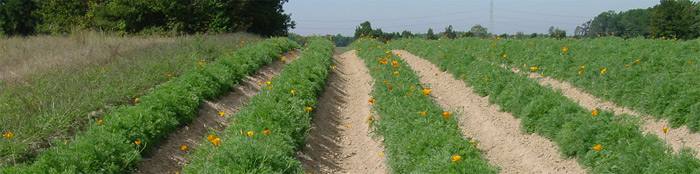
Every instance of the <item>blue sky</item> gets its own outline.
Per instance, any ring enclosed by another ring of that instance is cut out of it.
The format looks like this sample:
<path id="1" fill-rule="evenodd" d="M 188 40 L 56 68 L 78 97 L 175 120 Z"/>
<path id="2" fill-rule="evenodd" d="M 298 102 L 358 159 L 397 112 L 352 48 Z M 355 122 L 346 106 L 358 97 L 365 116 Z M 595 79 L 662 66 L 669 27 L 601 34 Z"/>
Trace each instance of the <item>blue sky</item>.
<path id="1" fill-rule="evenodd" d="M 476 24 L 480 24 L 485 27 L 489 27 L 489 18 L 490 0 L 343 0 L 291 0 L 284 5 L 285 13 L 292 13 L 292 19 L 297 22 L 296 28 L 290 31 L 304 35 L 323 34 L 335 34 L 352 35 L 356 26 L 363 21 L 370 21 L 374 29 L 378 27 L 385 31 L 391 32 L 407 30 L 414 32 L 425 32 L 429 28 L 433 28 L 436 32 L 443 31 L 446 26 L 451 25 L 457 30 L 464 31 Z M 610 10 L 621 11 L 637 8 L 647 8 L 658 4 L 659 0 L 518 0 L 494 0 L 494 28 L 488 28 L 490 32 L 499 33 L 514 33 L 520 31 L 527 33 L 537 32 L 545 33 L 550 26 L 555 26 L 563 29 L 572 34 L 576 26 L 594 17 L 599 13 Z"/>

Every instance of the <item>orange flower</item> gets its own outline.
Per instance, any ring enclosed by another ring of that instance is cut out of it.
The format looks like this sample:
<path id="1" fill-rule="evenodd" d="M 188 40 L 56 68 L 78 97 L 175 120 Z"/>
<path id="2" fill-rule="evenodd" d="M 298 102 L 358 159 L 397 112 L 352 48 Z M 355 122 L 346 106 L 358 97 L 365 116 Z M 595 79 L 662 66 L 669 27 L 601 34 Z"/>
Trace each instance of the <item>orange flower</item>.
<path id="1" fill-rule="evenodd" d="M 422 94 L 426 96 L 430 95 L 431 91 L 432 91 L 431 88 L 423 88 L 422 90 Z"/>
<path id="2" fill-rule="evenodd" d="M 270 130 L 267 128 L 265 128 L 262 132 L 265 136 L 266 134 L 266 136 L 271 134 L 271 130 Z"/>
<path id="3" fill-rule="evenodd" d="M 103 118 L 102 120 L 101 118 L 96 120 L 96 124 L 100 126 L 104 124 Z"/>
<path id="4" fill-rule="evenodd" d="M 219 111 L 218 114 L 220 117 L 224 117 L 226 113 L 223 111 Z"/>
<path id="5" fill-rule="evenodd" d="M 313 110 L 313 108 L 308 106 L 304 108 L 304 111 L 308 113 L 312 112 Z"/>
<path id="6" fill-rule="evenodd" d="M 219 146 L 221 143 L 221 139 L 218 137 L 215 138 L 210 141 L 214 146 Z"/>
<path id="7" fill-rule="evenodd" d="M 445 111 L 442 113 L 442 117 L 446 119 L 450 119 L 449 118 L 451 115 L 451 113 L 447 111 Z"/>
<path id="8" fill-rule="evenodd" d="M 8 139 L 8 140 L 13 138 L 15 135 L 12 131 L 6 131 L 2 134 L 3 138 Z"/>
<path id="9" fill-rule="evenodd" d="M 663 127 L 662 130 L 664 133 L 665 134 L 667 134 L 669 130 L 669 128 L 667 127 Z"/>
<path id="10" fill-rule="evenodd" d="M 188 151 L 189 149 L 189 148 L 186 144 L 182 144 L 180 147 L 180 150 L 184 152 Z"/>
<path id="11" fill-rule="evenodd" d="M 379 63 L 383 65 L 384 65 L 388 64 L 388 60 L 384 58 L 380 59 Z"/>
<path id="12" fill-rule="evenodd" d="M 591 113 L 591 114 L 593 117 L 598 116 L 599 112 L 597 108 L 596 108 L 592 110 Z"/>
<path id="13" fill-rule="evenodd" d="M 593 146 L 592 149 L 593 150 L 597 152 L 601 151 L 603 148 L 604 147 L 600 144 L 597 144 Z"/>
<path id="14" fill-rule="evenodd" d="M 207 140 L 209 141 L 213 141 L 216 137 L 217 139 L 217 136 L 212 134 L 211 134 L 207 136 Z"/>
<path id="15" fill-rule="evenodd" d="M 462 158 L 459 154 L 455 154 L 451 156 L 451 161 L 454 162 L 458 162 L 462 160 Z"/>
<path id="16" fill-rule="evenodd" d="M 420 114 L 419 115 L 424 117 L 427 116 L 427 112 L 426 111 L 422 111 L 418 113 Z"/>
<path id="17" fill-rule="evenodd" d="M 255 136 L 254 135 L 254 131 L 247 131 L 246 134 L 246 136 L 251 137 Z"/>
<path id="18" fill-rule="evenodd" d="M 399 67 L 399 65 L 398 61 L 394 60 L 392 60 L 391 65 L 392 63 L 392 67 L 397 68 Z"/>
<path id="19" fill-rule="evenodd" d="M 368 102 L 371 106 L 372 105 L 374 104 L 376 100 L 372 97 L 368 100 Z"/>
<path id="20" fill-rule="evenodd" d="M 136 139 L 134 142 L 134 144 L 139 145 L 143 144 L 141 143 L 143 142 L 139 139 Z"/>

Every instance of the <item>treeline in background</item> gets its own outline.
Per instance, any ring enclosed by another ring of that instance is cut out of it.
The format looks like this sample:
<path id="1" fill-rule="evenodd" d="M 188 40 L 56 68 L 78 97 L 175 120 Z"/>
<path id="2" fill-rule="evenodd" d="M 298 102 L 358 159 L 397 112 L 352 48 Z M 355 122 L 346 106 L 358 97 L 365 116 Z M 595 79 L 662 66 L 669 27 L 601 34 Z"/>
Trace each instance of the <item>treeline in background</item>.
<path id="1" fill-rule="evenodd" d="M 78 30 L 89 30 L 109 32 L 124 34 L 164 34 L 171 35 L 203 33 L 246 32 L 267 36 L 287 35 L 289 29 L 295 26 L 289 14 L 285 14 L 281 6 L 289 0 L 0 0 L 0 36 L 28 35 L 39 34 L 63 34 Z"/>

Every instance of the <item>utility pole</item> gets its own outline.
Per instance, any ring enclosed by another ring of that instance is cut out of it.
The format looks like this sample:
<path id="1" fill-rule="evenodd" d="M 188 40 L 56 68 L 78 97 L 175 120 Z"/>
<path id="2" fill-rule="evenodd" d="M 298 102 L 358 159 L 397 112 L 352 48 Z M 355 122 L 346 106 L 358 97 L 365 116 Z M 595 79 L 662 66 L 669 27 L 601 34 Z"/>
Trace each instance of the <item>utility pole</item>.
<path id="1" fill-rule="evenodd" d="M 491 0 L 490 3 L 490 13 L 489 26 L 488 30 L 492 32 L 492 33 L 495 32 L 493 14 L 494 4 L 493 0 Z"/>

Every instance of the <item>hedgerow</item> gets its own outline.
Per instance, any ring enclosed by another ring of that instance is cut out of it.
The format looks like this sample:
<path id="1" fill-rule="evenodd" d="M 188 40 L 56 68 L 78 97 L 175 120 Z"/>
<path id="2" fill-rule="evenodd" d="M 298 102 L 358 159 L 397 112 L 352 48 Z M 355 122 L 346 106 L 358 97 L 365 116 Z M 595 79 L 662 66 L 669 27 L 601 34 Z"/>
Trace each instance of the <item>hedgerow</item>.
<path id="1" fill-rule="evenodd" d="M 456 120 L 450 112 L 443 111 L 432 99 L 424 94 L 424 88 L 429 93 L 420 82 L 415 72 L 410 69 L 402 60 L 394 55 L 379 42 L 374 40 L 361 39 L 353 43 L 352 47 L 358 51 L 358 55 L 363 59 L 370 70 L 371 75 L 375 81 L 374 89 L 372 93 L 373 99 L 373 109 L 378 115 L 379 119 L 370 116 L 369 121 L 373 121 L 377 132 L 383 136 L 388 163 L 393 173 L 496 173 L 499 169 L 489 165 L 475 146 L 475 141 L 465 138 L 461 133 Z"/>
<path id="2" fill-rule="evenodd" d="M 457 41 L 431 41 L 412 39 L 398 41 L 391 44 L 394 48 L 405 49 L 426 59 L 451 73 L 456 77 L 463 80 L 481 95 L 488 96 L 490 101 L 499 105 L 504 111 L 509 112 L 522 120 L 523 127 L 526 132 L 539 134 L 555 142 L 566 156 L 575 157 L 593 173 L 695 173 L 700 172 L 700 161 L 692 156 L 692 152 L 686 149 L 677 154 L 660 138 L 650 134 L 645 134 L 640 130 L 638 118 L 617 115 L 604 111 L 588 111 L 556 91 L 539 85 L 536 81 L 514 73 L 495 64 L 483 60 L 483 55 L 465 50 L 470 46 L 461 44 Z"/>
<path id="3" fill-rule="evenodd" d="M 300 162 L 295 157 L 295 152 L 301 148 L 310 126 L 311 113 L 316 105 L 317 96 L 322 90 L 329 71 L 333 49 L 333 44 L 326 39 L 316 38 L 310 40 L 298 59 L 287 66 L 278 77 L 265 84 L 264 89 L 250 100 L 249 104 L 229 119 L 231 125 L 222 132 L 212 132 L 192 154 L 190 163 L 184 167 L 184 173 L 304 173 Z"/>
<path id="4" fill-rule="evenodd" d="M 34 163 L 21 165 L 0 169 L 0 173 L 123 173 L 132 167 L 141 157 L 141 153 L 154 147 L 164 138 L 179 126 L 190 121 L 194 118 L 199 105 L 202 101 L 219 95 L 226 91 L 247 75 L 260 67 L 273 61 L 282 53 L 299 46 L 288 39 L 274 38 L 242 48 L 233 54 L 218 59 L 212 63 L 200 62 L 199 68 L 191 71 L 158 86 L 141 98 L 136 105 L 119 107 L 103 118 L 97 120 L 83 132 L 77 134 L 71 142 L 56 142 L 58 145 L 40 154 Z"/>

